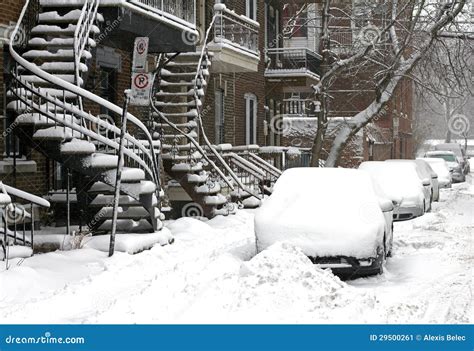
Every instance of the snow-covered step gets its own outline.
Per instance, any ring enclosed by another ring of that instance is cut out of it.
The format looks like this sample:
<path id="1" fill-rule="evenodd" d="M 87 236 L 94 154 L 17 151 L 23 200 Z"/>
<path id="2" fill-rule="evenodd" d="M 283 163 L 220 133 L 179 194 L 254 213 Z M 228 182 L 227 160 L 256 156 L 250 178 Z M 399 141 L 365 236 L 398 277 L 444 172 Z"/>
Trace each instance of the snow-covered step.
<path id="1" fill-rule="evenodd" d="M 36 85 L 41 84 L 43 85 L 48 84 L 52 84 L 47 81 L 37 76 L 33 75 L 21 75 L 21 79 L 26 82 L 32 83 Z M 55 74 L 55 78 L 56 77 L 70 83 L 74 83 L 75 85 L 75 75 L 69 74 Z M 79 84 L 82 86 L 84 82 L 82 78 L 79 78 Z"/>
<path id="2" fill-rule="evenodd" d="M 187 112 L 179 113 L 164 113 L 162 114 L 166 117 L 185 117 L 194 118 L 198 117 L 198 113 L 196 109 L 194 109 Z"/>
<path id="3" fill-rule="evenodd" d="M 189 108 L 198 106 L 199 107 L 203 106 L 202 105 L 202 101 L 197 99 L 197 103 L 194 99 L 193 101 L 185 102 L 170 102 L 156 101 L 155 104 L 156 107 L 161 107 L 166 108 L 166 107 L 170 108 L 183 107 L 187 107 Z"/>
<path id="4" fill-rule="evenodd" d="M 114 202 L 114 196 L 112 195 L 108 195 L 98 194 L 93 200 L 90 204 L 91 207 L 104 207 L 111 206 Z M 127 195 L 122 195 L 120 196 L 119 197 L 119 205 L 122 207 L 141 207 L 142 205 L 140 202 L 131 197 Z"/>
<path id="5" fill-rule="evenodd" d="M 213 195 L 205 196 L 203 199 L 203 201 L 206 205 L 211 206 L 218 206 L 226 204 L 228 202 L 226 197 L 221 194 L 216 194 L 218 195 Z"/>
<path id="6" fill-rule="evenodd" d="M 64 143 L 61 146 L 61 154 L 72 155 L 90 155 L 96 152 L 96 148 L 94 144 L 86 140 L 74 139 L 72 141 Z"/>
<path id="7" fill-rule="evenodd" d="M 52 60 L 71 59 L 75 57 L 74 50 L 70 49 L 60 49 L 55 52 L 51 52 L 47 50 L 31 50 L 24 53 L 22 57 L 29 59 L 45 59 Z M 88 50 L 84 50 L 81 57 L 83 59 L 91 59 L 92 55 Z"/>
<path id="8" fill-rule="evenodd" d="M 18 116 L 15 120 L 15 124 L 22 125 L 35 125 L 36 127 L 51 126 L 57 124 L 57 122 L 39 113 L 25 113 Z M 65 120 L 69 123 L 78 123 L 79 120 L 71 115 L 61 115 L 61 120 Z"/>
<path id="9" fill-rule="evenodd" d="M 122 219 L 117 221 L 117 232 L 128 233 L 150 232 L 154 230 L 153 229 L 152 225 L 145 219 L 138 221 Z M 107 220 L 97 229 L 100 231 L 106 231 L 110 232 L 112 228 L 112 220 Z M 163 224 L 159 222 L 159 226 L 158 230 L 162 228 Z M 115 244 L 117 245 L 116 251 L 120 251 L 119 244 Z M 151 237 L 150 234 L 147 234 L 146 238 Z M 119 234 L 116 238 L 120 238 Z"/>
<path id="10" fill-rule="evenodd" d="M 121 190 L 126 193 L 138 199 L 138 196 L 142 194 L 153 194 L 156 190 L 156 186 L 154 182 L 150 181 L 142 181 L 139 183 L 129 183 L 121 184 Z M 105 183 L 101 182 L 97 182 L 92 185 L 88 193 L 102 194 L 107 195 L 114 195 L 114 187 Z"/>
<path id="11" fill-rule="evenodd" d="M 221 187 L 219 183 L 215 182 L 217 183 L 215 183 L 211 185 L 207 184 L 208 183 L 195 187 L 195 191 L 197 194 L 208 195 L 212 195 L 217 194 L 221 191 Z"/>
<path id="12" fill-rule="evenodd" d="M 209 178 L 209 174 L 207 172 L 203 172 L 200 174 L 188 174 L 187 177 L 187 182 L 191 184 L 201 184 L 206 183 Z"/>
<path id="13" fill-rule="evenodd" d="M 56 25 L 39 24 L 32 29 L 31 33 L 35 35 L 41 34 L 48 35 L 72 35 L 75 33 L 77 26 L 76 24 L 69 24 L 66 28 Z M 100 29 L 97 26 L 93 25 L 91 27 L 91 33 L 98 34 L 100 33 Z"/>
<path id="14" fill-rule="evenodd" d="M 195 93 L 195 91 L 196 90 L 192 89 L 187 92 L 167 92 L 161 91 L 157 93 L 156 94 L 157 97 L 171 97 L 169 98 L 176 97 L 194 97 Z M 205 96 L 205 93 L 203 89 L 197 89 L 197 93 L 198 97 L 202 97 Z"/>
<path id="15" fill-rule="evenodd" d="M 18 113 L 22 113 L 26 112 L 31 111 L 31 108 L 29 104 L 25 104 L 25 103 L 19 100 L 13 100 L 15 101 L 10 101 L 7 105 L 7 109 L 10 110 L 14 110 Z M 57 107 L 53 104 L 49 103 L 50 104 L 43 104 L 38 107 L 43 111 L 54 111 L 58 113 L 62 113 L 63 111 L 61 108 Z"/>
<path id="16" fill-rule="evenodd" d="M 198 136 L 197 132 L 193 130 L 190 131 L 190 132 L 184 135 L 180 134 L 164 134 L 163 137 L 166 141 L 167 138 L 169 140 L 178 139 L 197 138 Z"/>
<path id="17" fill-rule="evenodd" d="M 47 72 L 75 72 L 75 66 L 74 62 L 47 62 L 40 65 L 41 66 L 38 67 Z M 79 71 L 81 72 L 85 72 L 89 71 L 87 65 L 81 62 L 80 64 L 79 62 Z"/>
<path id="18" fill-rule="evenodd" d="M 57 11 L 53 11 L 45 12 L 39 14 L 38 19 L 39 23 L 77 23 L 81 15 L 82 11 L 79 9 L 75 9 L 61 16 Z M 99 22 L 103 22 L 104 18 L 101 14 L 97 14 L 96 19 Z"/>
<path id="19" fill-rule="evenodd" d="M 143 219 L 150 218 L 150 214 L 142 207 L 131 207 L 125 210 L 121 207 L 120 207 L 117 214 L 117 219 L 129 219 L 137 221 Z M 96 218 L 100 218 L 104 220 L 112 219 L 113 215 L 113 207 L 103 207 L 95 216 Z"/>
<path id="20" fill-rule="evenodd" d="M 193 78 L 199 73 L 197 72 L 174 72 L 164 69 L 162 69 L 161 72 L 161 76 L 166 77 L 180 77 L 178 78 L 185 77 Z M 205 69 L 200 72 L 200 73 L 202 76 L 206 76 L 206 77 L 210 75 L 209 70 Z"/>
<path id="21" fill-rule="evenodd" d="M 172 171 L 175 172 L 187 172 L 185 173 L 194 172 L 199 172 L 203 170 L 203 166 L 202 163 L 198 163 L 194 165 L 193 165 L 186 163 L 179 163 L 172 166 Z"/>
<path id="22" fill-rule="evenodd" d="M 193 61 L 184 61 L 178 62 L 180 61 L 173 61 L 169 62 L 164 66 L 168 68 L 173 67 L 186 67 L 195 68 L 198 64 L 199 63 L 197 59 Z M 210 60 L 203 60 L 202 63 L 203 66 L 209 66 L 212 64 Z"/>
<path id="23" fill-rule="evenodd" d="M 65 128 L 61 126 L 56 126 L 48 128 L 39 130 L 34 133 L 33 139 L 50 140 L 57 141 L 66 140 L 70 140 L 74 138 L 80 138 L 83 136 L 79 132 L 71 130 L 70 128 Z"/>
<path id="24" fill-rule="evenodd" d="M 143 170 L 136 168 L 129 168 L 125 167 L 122 169 L 121 180 L 124 183 L 137 183 L 143 180 L 145 180 L 145 173 Z M 118 170 L 115 169 L 104 172 L 103 173 L 103 174 L 106 178 L 113 182 L 116 180 L 117 175 L 117 171 Z"/>
<path id="25" fill-rule="evenodd" d="M 163 79 L 160 83 L 161 87 L 193 87 L 196 85 L 199 87 L 204 87 L 208 84 L 206 80 L 199 79 L 197 83 L 198 84 L 195 84 L 195 80 L 189 81 L 171 82 L 164 80 Z"/>
<path id="26" fill-rule="evenodd" d="M 197 128 L 198 126 L 197 122 L 195 121 L 190 121 L 186 123 L 179 123 L 175 124 L 176 127 L 181 128 Z M 166 123 L 158 123 L 154 122 L 153 125 L 157 128 L 172 128 Z"/>
<path id="27" fill-rule="evenodd" d="M 41 87 L 40 90 L 41 93 L 44 93 L 54 97 L 69 99 L 78 98 L 75 94 L 71 92 L 58 89 Z M 10 90 L 7 92 L 7 96 L 10 97 L 14 97 L 18 95 L 24 97 L 30 97 L 32 96 L 32 92 L 30 90 L 22 88 L 17 88 Z"/>
<path id="28" fill-rule="evenodd" d="M 28 41 L 28 45 L 31 47 L 52 47 L 50 48 L 57 47 L 72 47 L 74 44 L 74 38 L 57 38 L 47 39 L 39 37 L 34 37 Z M 96 47 L 96 42 L 93 38 L 88 38 L 88 45 L 91 47 Z"/>
<path id="29" fill-rule="evenodd" d="M 118 163 L 118 157 L 117 155 L 113 155 L 101 153 L 95 153 L 83 161 L 85 167 L 95 168 L 100 169 L 105 169 L 116 168 Z"/>

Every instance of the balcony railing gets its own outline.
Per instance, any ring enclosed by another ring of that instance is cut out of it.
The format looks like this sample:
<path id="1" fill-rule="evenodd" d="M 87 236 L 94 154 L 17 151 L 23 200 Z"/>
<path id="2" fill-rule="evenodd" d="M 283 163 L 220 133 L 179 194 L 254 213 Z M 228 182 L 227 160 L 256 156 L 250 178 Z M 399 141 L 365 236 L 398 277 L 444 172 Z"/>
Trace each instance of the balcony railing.
<path id="1" fill-rule="evenodd" d="M 216 19 L 214 27 L 214 43 L 216 44 L 229 45 L 235 48 L 249 52 L 254 55 L 258 55 L 259 51 L 259 23 L 245 16 L 239 15 L 228 9 L 222 4 L 216 4 L 214 8 Z"/>
<path id="2" fill-rule="evenodd" d="M 196 22 L 196 0 L 127 0 L 131 3 L 139 4 L 144 5 L 152 11 L 154 10 L 161 13 L 163 15 L 171 15 L 188 23 L 195 24 Z"/>
<path id="3" fill-rule="evenodd" d="M 290 98 L 285 100 L 284 98 L 282 108 L 283 106 L 283 115 L 291 117 L 291 116 L 302 117 L 315 117 L 312 106 L 313 100 L 309 99 L 299 98 Z"/>
<path id="4" fill-rule="evenodd" d="M 266 75 L 279 75 L 277 76 L 286 75 L 291 76 L 304 74 L 307 75 L 319 76 L 320 72 L 321 56 L 318 54 L 306 48 L 274 48 L 270 49 L 267 49 L 267 57 L 268 59 Z"/>

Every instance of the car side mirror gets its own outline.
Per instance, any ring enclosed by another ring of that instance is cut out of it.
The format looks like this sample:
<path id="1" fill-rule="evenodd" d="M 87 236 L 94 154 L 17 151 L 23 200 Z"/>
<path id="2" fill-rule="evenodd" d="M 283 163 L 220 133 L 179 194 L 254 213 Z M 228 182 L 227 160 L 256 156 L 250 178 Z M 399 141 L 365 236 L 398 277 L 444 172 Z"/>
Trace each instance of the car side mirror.
<path id="1" fill-rule="evenodd" d="M 422 181 L 423 186 L 427 186 L 431 185 L 431 183 L 429 179 L 428 178 L 424 178 Z"/>
<path id="2" fill-rule="evenodd" d="M 382 211 L 385 212 L 393 211 L 394 209 L 394 205 L 391 201 L 384 199 L 380 199 L 379 201 L 379 205 Z"/>

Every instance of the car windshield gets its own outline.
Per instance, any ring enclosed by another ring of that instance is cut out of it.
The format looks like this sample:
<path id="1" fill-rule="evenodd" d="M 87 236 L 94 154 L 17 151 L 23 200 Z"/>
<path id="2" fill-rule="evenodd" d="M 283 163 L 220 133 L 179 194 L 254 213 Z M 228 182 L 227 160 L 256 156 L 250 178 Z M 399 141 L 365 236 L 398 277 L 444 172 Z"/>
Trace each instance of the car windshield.
<path id="1" fill-rule="evenodd" d="M 441 158 L 448 162 L 456 162 L 456 159 L 454 155 L 446 154 L 433 154 L 428 156 L 436 158 Z"/>

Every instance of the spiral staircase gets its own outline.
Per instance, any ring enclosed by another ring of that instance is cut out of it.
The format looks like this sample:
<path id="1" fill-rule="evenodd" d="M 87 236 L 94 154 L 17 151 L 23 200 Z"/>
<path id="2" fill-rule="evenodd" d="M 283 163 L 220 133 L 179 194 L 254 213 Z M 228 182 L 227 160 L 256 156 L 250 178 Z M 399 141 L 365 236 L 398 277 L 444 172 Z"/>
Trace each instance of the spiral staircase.
<path id="1" fill-rule="evenodd" d="M 7 107 L 16 117 L 14 122 L 15 132 L 22 141 L 80 176 L 73 178 L 81 180 L 75 183 L 78 199 L 89 212 L 85 215 L 92 230 L 109 230 L 112 216 L 113 197 L 117 171 L 120 129 L 113 124 L 87 111 L 99 111 L 104 108 L 118 120 L 123 116 L 123 109 L 82 88 L 90 66 L 91 50 L 96 44 L 93 37 L 99 33 L 98 24 L 104 19 L 98 12 L 100 0 L 87 0 L 80 2 L 72 2 L 65 6 L 63 0 L 27 0 L 10 42 L 10 54 L 14 61 Z M 124 137 L 123 168 L 118 220 L 131 227 L 139 227 L 138 221 L 147 222 L 147 231 L 156 231 L 162 228 L 162 215 L 160 211 L 160 197 L 161 193 L 158 157 L 160 150 L 159 142 L 153 139 L 145 125 L 133 115 L 128 114 L 129 127 Z"/>
<path id="2" fill-rule="evenodd" d="M 60 0 L 27 0 L 12 37 L 24 40 L 10 40 L 10 53 L 14 62 L 9 90 L 7 107 L 16 117 L 14 122 L 15 132 L 25 143 L 64 166 L 79 177 L 74 177 L 78 200 L 85 212 L 86 222 L 93 231 L 110 231 L 120 145 L 120 129 L 109 119 L 100 119 L 98 113 L 105 108 L 114 120 L 121 120 L 124 113 L 121 108 L 85 89 L 96 36 L 100 33 L 100 24 L 103 18 L 99 11 L 100 0 L 86 0 L 67 2 Z M 166 54 L 159 55 L 155 81 L 155 89 L 151 101 L 151 124 L 147 126 L 128 112 L 128 127 L 124 137 L 122 181 L 120 191 L 118 219 L 124 231 L 137 232 L 140 228 L 152 232 L 162 229 L 164 216 L 160 209 L 166 188 L 176 183 L 188 194 L 200 212 L 192 214 L 209 217 L 233 214 L 238 207 L 258 207 L 262 200 L 278 177 L 280 172 L 255 154 L 245 158 L 233 152 L 227 152 L 211 144 L 207 138 L 202 122 L 204 102 L 212 61 L 207 45 L 203 45 L 201 52 Z M 212 22 L 203 42 L 207 44 Z M 166 175 L 160 174 L 160 158 Z"/>

